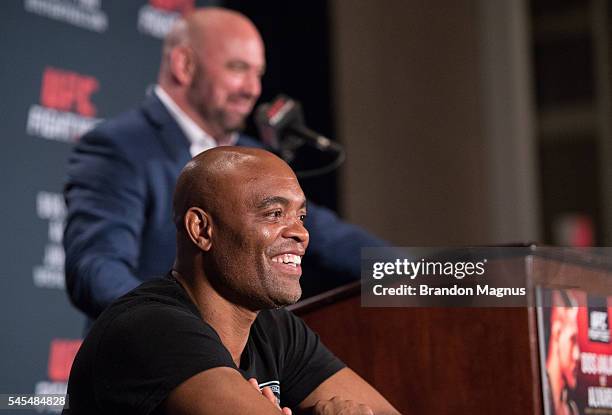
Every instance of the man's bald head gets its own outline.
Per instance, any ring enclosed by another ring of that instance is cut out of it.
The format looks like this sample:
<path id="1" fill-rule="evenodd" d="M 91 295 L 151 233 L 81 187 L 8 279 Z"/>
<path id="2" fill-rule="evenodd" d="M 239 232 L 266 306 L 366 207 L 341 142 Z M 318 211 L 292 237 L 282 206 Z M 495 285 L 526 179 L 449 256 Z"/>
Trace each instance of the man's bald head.
<path id="1" fill-rule="evenodd" d="M 245 119 L 250 113 L 261 92 L 261 79 L 265 66 L 264 46 L 260 35 L 253 23 L 245 16 L 237 12 L 221 8 L 202 8 L 195 11 L 177 22 L 165 39 L 164 43 L 158 83 L 183 111 L 219 143 L 224 144 L 228 141 L 232 133 L 243 127 Z"/>
<path id="2" fill-rule="evenodd" d="M 270 176 L 283 177 L 297 181 L 295 175 L 291 169 L 282 159 L 267 151 L 254 148 L 227 146 L 221 146 L 204 151 L 195 157 L 186 165 L 178 179 L 174 195 L 174 220 L 178 231 L 182 231 L 184 214 L 192 207 L 198 207 L 214 215 L 222 209 L 231 209 L 233 194 L 240 187 L 246 187 L 255 180 L 264 176 Z"/>
<path id="3" fill-rule="evenodd" d="M 259 33 L 255 26 L 247 17 L 240 13 L 232 10 L 220 8 L 211 7 L 199 9 L 188 15 L 185 19 L 190 38 L 196 47 L 204 47 L 209 46 L 228 36 L 248 36 L 259 37 Z"/>
<path id="4" fill-rule="evenodd" d="M 299 283 L 301 259 L 308 244 L 308 233 L 304 227 L 306 200 L 294 173 L 286 163 L 271 153 L 259 149 L 222 146 L 205 151 L 188 163 L 178 179 L 174 199 L 175 222 L 177 227 L 177 260 L 174 267 L 183 275 L 191 275 L 196 281 L 203 278 L 221 295 L 230 301 L 253 310 L 276 307 L 296 302 L 301 294 Z"/>
<path id="5" fill-rule="evenodd" d="M 162 50 L 162 59 L 161 66 L 163 71 L 169 71 L 170 52 L 177 46 L 186 46 L 200 49 L 204 52 L 206 47 L 217 47 L 220 41 L 229 35 L 236 33 L 240 33 L 244 36 L 260 37 L 258 30 L 248 18 L 239 12 L 218 7 L 208 7 L 198 9 L 184 17 L 178 19 L 164 39 Z"/>

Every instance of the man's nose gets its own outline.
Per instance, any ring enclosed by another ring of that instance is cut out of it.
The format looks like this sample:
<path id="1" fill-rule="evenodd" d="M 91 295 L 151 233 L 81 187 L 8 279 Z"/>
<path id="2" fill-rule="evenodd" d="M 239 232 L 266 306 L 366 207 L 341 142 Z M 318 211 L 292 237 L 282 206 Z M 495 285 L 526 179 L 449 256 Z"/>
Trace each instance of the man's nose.
<path id="1" fill-rule="evenodd" d="M 309 240 L 309 234 L 304 225 L 302 221 L 297 219 L 290 224 L 286 227 L 283 236 L 287 238 L 293 239 L 303 244 L 305 249 L 308 244 Z"/>
<path id="2" fill-rule="evenodd" d="M 250 72 L 246 74 L 242 87 L 244 93 L 250 95 L 256 99 L 260 96 L 261 92 L 261 81 L 260 74 L 255 72 Z"/>

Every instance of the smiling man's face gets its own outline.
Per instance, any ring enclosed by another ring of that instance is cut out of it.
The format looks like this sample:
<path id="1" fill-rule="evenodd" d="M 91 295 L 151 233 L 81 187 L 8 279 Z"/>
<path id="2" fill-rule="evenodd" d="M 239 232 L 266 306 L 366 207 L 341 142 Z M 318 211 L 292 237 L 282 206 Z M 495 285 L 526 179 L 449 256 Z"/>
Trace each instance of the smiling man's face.
<path id="1" fill-rule="evenodd" d="M 306 199 L 293 172 L 283 161 L 270 154 L 263 158 L 246 159 L 223 179 L 223 190 L 219 196 L 216 211 L 212 216 L 212 246 L 210 252 L 214 269 L 208 270 L 207 275 L 218 275 L 222 283 L 219 291 L 224 293 L 233 302 L 253 310 L 279 307 L 294 303 L 302 296 L 299 281 L 302 272 L 300 264 L 308 244 L 309 236 L 303 224 L 306 213 Z"/>
<path id="2" fill-rule="evenodd" d="M 194 42 L 194 75 L 188 93 L 188 101 L 209 134 L 216 138 L 220 137 L 243 128 L 245 122 L 261 92 L 261 78 L 265 69 L 265 58 L 263 41 L 254 26 L 245 19 L 234 18 L 224 25 L 218 25 L 204 28 Z"/>

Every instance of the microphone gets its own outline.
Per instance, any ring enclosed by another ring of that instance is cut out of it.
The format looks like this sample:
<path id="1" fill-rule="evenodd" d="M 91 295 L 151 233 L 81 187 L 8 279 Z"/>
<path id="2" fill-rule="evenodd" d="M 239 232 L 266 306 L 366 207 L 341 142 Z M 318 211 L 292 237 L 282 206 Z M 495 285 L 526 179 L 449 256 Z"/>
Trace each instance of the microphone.
<path id="1" fill-rule="evenodd" d="M 343 151 L 339 145 L 328 138 L 308 128 L 304 125 L 302 108 L 299 102 L 285 95 L 280 94 L 270 103 L 265 103 L 258 106 L 255 115 L 255 122 L 263 141 L 273 149 L 281 151 L 281 153 L 294 153 L 296 149 L 305 144 L 311 145 L 322 151 L 330 151 L 328 150 Z"/>
<path id="2" fill-rule="evenodd" d="M 291 164 L 296 158 L 297 150 L 306 144 L 319 150 L 321 155 L 325 152 L 334 158 L 329 162 L 329 157 L 314 157 L 318 159 L 328 160 L 321 166 L 300 171 L 296 169 L 295 173 L 298 178 L 306 178 L 319 176 L 331 172 L 341 165 L 345 159 L 345 152 L 342 146 L 336 142 L 308 128 L 304 124 L 302 108 L 299 102 L 281 93 L 270 103 L 263 103 L 256 108 L 254 120 L 263 142 L 273 149 L 277 151 L 286 162 Z M 295 164 L 300 165 L 299 157 Z"/>

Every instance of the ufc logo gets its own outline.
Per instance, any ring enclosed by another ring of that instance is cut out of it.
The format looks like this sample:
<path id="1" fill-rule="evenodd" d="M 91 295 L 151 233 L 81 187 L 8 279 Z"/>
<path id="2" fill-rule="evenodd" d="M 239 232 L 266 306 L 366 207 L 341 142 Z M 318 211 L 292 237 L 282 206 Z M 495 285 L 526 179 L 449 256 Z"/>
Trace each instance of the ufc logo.
<path id="1" fill-rule="evenodd" d="M 81 115 L 91 117 L 96 115 L 96 108 L 91 101 L 91 95 L 99 89 L 99 84 L 96 78 L 89 76 L 79 74 L 75 72 L 56 69 L 48 66 L 43 73 L 40 101 L 43 106 L 64 111 L 70 111 L 74 110 Z"/>
<path id="2" fill-rule="evenodd" d="M 68 380 L 72 364 L 82 342 L 82 340 L 62 339 L 55 339 L 51 341 L 50 347 L 48 367 L 48 376 L 51 381 L 60 382 Z"/>

